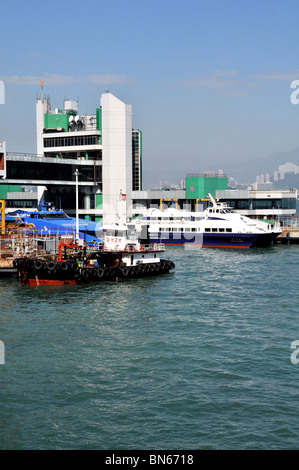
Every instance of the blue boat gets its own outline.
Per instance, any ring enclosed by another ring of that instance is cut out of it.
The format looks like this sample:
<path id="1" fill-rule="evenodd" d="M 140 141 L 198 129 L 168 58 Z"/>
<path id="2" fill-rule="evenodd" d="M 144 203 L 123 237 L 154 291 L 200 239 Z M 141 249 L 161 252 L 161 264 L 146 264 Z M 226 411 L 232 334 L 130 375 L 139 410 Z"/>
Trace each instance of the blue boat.
<path id="1" fill-rule="evenodd" d="M 61 209 L 57 209 L 50 204 L 40 200 L 37 210 L 31 211 L 17 210 L 9 213 L 5 216 L 6 224 L 13 223 L 18 223 L 33 224 L 37 234 L 41 235 L 52 234 L 50 235 L 70 236 L 74 236 L 76 232 L 76 218 L 70 217 Z M 102 242 L 102 224 L 99 222 L 95 222 L 78 218 L 78 224 L 79 234 L 80 238 L 85 239 L 87 243 Z"/>

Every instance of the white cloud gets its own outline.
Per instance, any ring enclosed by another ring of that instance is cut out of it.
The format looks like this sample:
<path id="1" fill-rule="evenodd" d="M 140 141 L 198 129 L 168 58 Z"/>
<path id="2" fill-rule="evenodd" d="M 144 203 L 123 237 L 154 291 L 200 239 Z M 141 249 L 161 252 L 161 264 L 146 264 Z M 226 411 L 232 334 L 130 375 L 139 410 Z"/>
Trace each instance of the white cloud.
<path id="1" fill-rule="evenodd" d="M 6 84 L 13 85 L 23 85 L 28 86 L 35 85 L 39 83 L 40 83 L 40 77 L 30 76 L 19 76 L 15 75 L 13 76 L 1 76 L 1 80 Z"/>
<path id="2" fill-rule="evenodd" d="M 234 70 L 214 70 L 210 76 L 204 77 L 196 77 L 192 79 L 181 81 L 180 84 L 181 86 L 189 88 L 196 88 L 200 89 L 213 90 L 222 94 L 228 97 L 238 97 L 248 95 L 253 84 L 237 78 L 238 73 Z"/>
<path id="3" fill-rule="evenodd" d="M 229 80 L 221 78 L 213 77 L 198 77 L 193 79 L 187 80 L 181 82 L 181 85 L 187 87 L 201 88 L 218 89 L 222 89 L 221 90 L 229 88 L 238 86 L 241 82 L 238 80 L 229 79 Z"/>
<path id="4" fill-rule="evenodd" d="M 134 79 L 128 76 L 124 75 L 111 74 L 108 74 L 104 75 L 90 75 L 82 76 L 78 81 L 90 83 L 98 85 L 109 84 L 127 84 L 131 83 L 135 81 Z"/>
<path id="5" fill-rule="evenodd" d="M 268 80 L 280 80 L 291 81 L 295 79 L 299 79 L 299 71 L 290 71 L 288 72 L 276 72 L 262 73 L 255 76 L 259 79 Z"/>
<path id="6" fill-rule="evenodd" d="M 265 81 L 279 82 L 280 81 L 287 81 L 291 82 L 295 80 L 299 80 L 299 70 L 284 72 L 278 72 L 260 73 L 243 78 L 238 78 L 238 72 L 234 70 L 220 70 L 215 70 L 208 76 L 195 77 L 188 80 L 181 81 L 180 85 L 184 87 L 214 91 L 227 97 L 237 97 L 249 95 L 253 90 L 263 92 L 265 83 Z"/>
<path id="7" fill-rule="evenodd" d="M 101 75 L 92 74 L 90 75 L 85 75 L 77 77 L 57 74 L 44 74 L 37 76 L 19 76 L 21 75 L 4 76 L 0 77 L 0 78 L 4 83 L 9 85 L 32 86 L 40 85 L 42 80 L 45 86 L 60 85 L 69 85 L 73 83 L 87 83 L 96 85 L 123 84 L 128 84 L 133 82 L 135 80 L 133 78 L 126 75 L 109 74 Z"/>

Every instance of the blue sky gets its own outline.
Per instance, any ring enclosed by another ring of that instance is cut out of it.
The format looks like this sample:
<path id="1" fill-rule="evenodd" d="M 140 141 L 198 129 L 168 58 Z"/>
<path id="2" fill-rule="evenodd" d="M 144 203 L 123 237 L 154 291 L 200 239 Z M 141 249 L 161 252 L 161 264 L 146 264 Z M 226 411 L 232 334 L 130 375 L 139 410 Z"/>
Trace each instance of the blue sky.
<path id="1" fill-rule="evenodd" d="M 79 99 L 80 114 L 94 113 L 103 92 L 108 89 L 119 98 L 133 106 L 133 127 L 143 130 L 143 173 L 145 185 L 165 180 L 178 183 L 189 172 L 223 169 L 228 175 L 237 176 L 246 183 L 246 175 L 237 172 L 243 162 L 253 161 L 259 174 L 257 161 L 279 151 L 286 152 L 299 147 L 299 107 L 291 103 L 291 82 L 299 77 L 298 48 L 298 32 L 299 4 L 298 0 L 183 0 L 160 0 L 144 1 L 126 0 L 55 1 L 5 1 L 1 4 L 1 21 L 0 78 L 5 84 L 5 104 L 0 104 L 0 139 L 7 140 L 7 151 L 36 152 L 35 113 L 35 101 L 43 78 L 45 92 L 50 95 L 52 108 L 62 107 L 64 98 Z"/>

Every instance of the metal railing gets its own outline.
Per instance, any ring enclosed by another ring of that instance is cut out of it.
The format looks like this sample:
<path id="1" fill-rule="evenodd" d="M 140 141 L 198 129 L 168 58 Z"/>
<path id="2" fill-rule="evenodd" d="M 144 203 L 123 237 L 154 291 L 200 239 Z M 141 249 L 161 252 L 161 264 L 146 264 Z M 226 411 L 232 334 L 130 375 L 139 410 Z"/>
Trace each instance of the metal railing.
<path id="1" fill-rule="evenodd" d="M 299 217 L 297 216 L 293 216 L 291 217 L 280 217 L 280 219 L 279 219 L 281 227 L 286 227 L 299 228 Z"/>
<path id="2" fill-rule="evenodd" d="M 22 156 L 23 157 L 31 157 L 36 158 L 36 157 L 40 158 L 44 156 L 45 155 L 39 154 L 28 153 L 22 152 L 6 152 L 6 156 L 9 157 L 13 157 L 17 156 L 18 157 Z"/>

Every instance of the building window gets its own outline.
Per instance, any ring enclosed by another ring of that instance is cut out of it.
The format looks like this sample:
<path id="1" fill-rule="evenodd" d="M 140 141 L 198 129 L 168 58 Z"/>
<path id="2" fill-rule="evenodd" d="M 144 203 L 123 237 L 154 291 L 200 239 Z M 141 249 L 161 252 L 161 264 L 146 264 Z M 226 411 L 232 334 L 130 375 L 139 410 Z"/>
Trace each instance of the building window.
<path id="1" fill-rule="evenodd" d="M 6 200 L 6 207 L 9 208 L 36 208 L 37 206 L 37 200 Z"/>
<path id="2" fill-rule="evenodd" d="M 44 137 L 44 148 L 57 147 L 81 146 L 97 145 L 101 144 L 100 143 L 100 137 L 97 135 L 90 135 L 86 136 L 70 136 L 48 137 Z"/>

